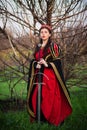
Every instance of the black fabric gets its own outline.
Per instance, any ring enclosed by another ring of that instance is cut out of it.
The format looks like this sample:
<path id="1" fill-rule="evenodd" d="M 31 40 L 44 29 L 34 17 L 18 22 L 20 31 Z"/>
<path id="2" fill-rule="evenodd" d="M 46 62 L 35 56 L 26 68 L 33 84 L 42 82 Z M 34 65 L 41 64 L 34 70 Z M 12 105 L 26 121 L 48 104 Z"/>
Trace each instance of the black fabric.
<path id="1" fill-rule="evenodd" d="M 32 61 L 31 61 L 29 66 L 28 79 L 27 86 L 27 90 L 28 92 L 30 81 L 32 68 L 32 64 L 34 60 L 33 58 Z"/>
<path id="2" fill-rule="evenodd" d="M 62 69 L 61 60 L 59 59 L 52 61 L 56 67 L 56 68 L 59 73 L 62 80 L 65 86 L 65 82 L 63 73 Z"/>
<path id="3" fill-rule="evenodd" d="M 56 67 L 57 71 L 58 71 L 63 82 L 70 97 L 70 94 L 66 86 L 64 78 L 64 74 L 63 74 L 61 61 L 60 59 L 55 59 L 57 60 L 52 61 Z"/>
<path id="4" fill-rule="evenodd" d="M 49 58 L 47 61 L 48 67 L 48 68 L 52 68 L 51 64 L 50 63 L 50 62 L 54 63 L 54 64 L 56 67 L 57 71 L 58 71 L 63 82 L 66 87 L 64 77 L 62 69 L 61 60 L 60 59 L 56 59 L 54 60 Z M 34 59 L 33 59 L 30 64 L 29 75 L 28 73 L 28 78 L 27 91 L 29 89 L 29 85 L 30 81 L 32 68 L 32 63 L 36 60 Z M 41 67 L 40 72 L 43 73 L 44 69 L 44 65 L 41 65 Z M 37 64 L 37 62 L 35 62 L 34 67 L 35 68 Z M 39 77 L 39 79 L 40 79 L 40 78 Z"/>
<path id="5" fill-rule="evenodd" d="M 61 60 L 57 58 L 55 59 L 51 58 L 53 57 L 51 56 L 46 60 L 48 61 L 46 61 L 48 65 L 48 69 L 53 67 L 51 65 L 50 63 L 53 63 L 55 66 L 57 70 L 58 71 L 61 78 L 67 90 L 68 94 L 69 94 L 68 90 L 65 84 L 64 76 L 62 70 Z M 29 68 L 28 78 L 27 91 L 29 90 L 30 79 L 31 79 L 32 65 L 33 63 L 34 62 L 34 67 L 33 65 L 34 69 L 36 69 L 37 62 L 35 62 L 33 61 L 35 61 L 35 59 L 33 59 L 30 64 L 30 70 Z M 31 111 L 32 109 L 33 111 L 32 106 L 31 100 L 32 102 L 31 98 L 32 100 L 32 94 L 36 85 L 33 85 L 32 88 L 33 88 L 30 95 L 29 105 L 31 109 Z M 41 69 L 40 70 L 38 69 L 40 73 L 43 73 L 44 71 L 44 67 L 45 69 L 44 65 L 41 65 Z M 37 82 L 42 82 L 43 80 L 43 75 L 40 75 L 39 79 L 41 79 Z M 41 113 L 41 121 L 44 121 L 45 119 L 42 112 Z M 37 121 L 37 116 L 38 114 L 36 111 L 36 119 Z M 38 79 L 38 74 L 36 78 Z M 38 99 L 35 100 L 37 100 L 37 104 L 38 103 Z M 37 108 L 38 105 L 35 107 Z M 41 90 L 42 92 L 42 87 Z"/>

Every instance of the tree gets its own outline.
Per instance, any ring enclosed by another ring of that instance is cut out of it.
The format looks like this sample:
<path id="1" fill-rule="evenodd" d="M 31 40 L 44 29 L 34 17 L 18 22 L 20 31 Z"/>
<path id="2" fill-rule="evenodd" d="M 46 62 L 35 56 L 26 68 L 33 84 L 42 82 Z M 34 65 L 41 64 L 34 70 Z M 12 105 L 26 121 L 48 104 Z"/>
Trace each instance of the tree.
<path id="1" fill-rule="evenodd" d="M 36 34 L 38 34 L 38 30 L 40 25 L 46 23 L 50 24 L 52 26 L 53 32 L 53 38 L 56 42 L 60 43 L 61 48 L 63 51 L 62 57 L 64 60 L 64 64 L 63 62 L 64 67 L 64 71 L 65 77 L 66 80 L 73 76 L 72 71 L 77 62 L 78 56 L 78 54 L 80 58 L 81 56 L 86 54 L 86 45 L 87 27 L 87 19 L 86 15 L 87 11 L 87 4 L 82 0 L 55 0 L 11 0 L 11 4 L 9 0 L 4 1 L 2 0 L 0 2 L 0 14 L 1 20 L 3 24 L 2 30 L 5 30 L 7 34 L 9 41 L 11 47 L 14 53 L 17 51 L 21 56 L 24 60 L 23 61 L 15 55 L 14 54 L 11 60 L 15 60 L 23 69 L 23 71 L 18 70 L 14 70 L 12 66 L 10 64 L 9 67 L 13 69 L 16 74 L 20 73 L 20 77 L 23 76 L 22 79 L 27 79 L 25 78 L 24 78 L 28 69 L 26 62 L 30 60 L 30 55 L 26 55 L 21 49 L 20 46 L 27 49 L 25 50 L 27 51 L 29 47 L 30 52 L 32 48 L 33 51 L 33 48 L 30 43 L 35 43 L 33 42 L 37 40 Z M 17 39 L 18 39 L 25 34 L 29 36 L 29 46 L 26 47 L 26 45 L 22 44 L 22 39 L 20 43 Z M 12 35 L 8 33 L 10 31 L 6 31 L 8 27 L 8 23 L 13 25 L 9 27 L 13 29 L 12 30 L 13 34 L 16 34 L 17 38 L 16 40 Z M 5 62 L 7 61 L 1 59 L 4 64 L 9 65 Z M 67 63 L 69 63 L 69 66 L 67 66 Z M 20 33 L 20 29 L 21 31 L 23 33 Z M 14 22 L 15 23 L 15 27 L 14 24 Z M 17 27 L 17 29 L 14 28 Z M 26 72 L 24 71 L 27 70 Z"/>

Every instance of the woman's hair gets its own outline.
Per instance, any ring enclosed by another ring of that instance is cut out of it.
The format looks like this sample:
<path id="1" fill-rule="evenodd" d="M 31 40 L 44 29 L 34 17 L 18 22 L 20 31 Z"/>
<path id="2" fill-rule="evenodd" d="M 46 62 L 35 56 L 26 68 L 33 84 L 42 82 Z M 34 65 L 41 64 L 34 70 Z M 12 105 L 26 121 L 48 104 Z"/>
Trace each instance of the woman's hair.
<path id="1" fill-rule="evenodd" d="M 46 46 L 45 46 L 43 51 L 44 55 L 47 53 L 47 49 L 48 49 L 51 43 L 51 38 L 50 36 L 47 42 Z M 49 32 L 51 35 L 51 30 L 52 30 L 50 26 L 48 25 L 42 25 L 39 31 L 39 35 L 41 31 L 43 28 L 46 28 Z M 37 45 L 35 51 L 34 55 L 37 51 L 39 51 L 40 48 L 41 47 Z M 42 44 L 42 39 L 40 39 L 40 46 Z"/>
<path id="2" fill-rule="evenodd" d="M 49 37 L 49 38 L 46 45 L 43 50 L 43 53 L 46 54 L 47 53 L 47 49 L 48 49 L 51 43 L 51 37 Z M 42 42 L 42 39 L 41 40 Z M 41 42 L 41 44 L 42 44 L 42 43 Z"/>
<path id="3" fill-rule="evenodd" d="M 51 33 L 52 29 L 50 25 L 46 24 L 43 24 L 39 30 L 39 34 L 41 30 L 41 29 L 46 28 L 49 32 L 50 33 Z"/>

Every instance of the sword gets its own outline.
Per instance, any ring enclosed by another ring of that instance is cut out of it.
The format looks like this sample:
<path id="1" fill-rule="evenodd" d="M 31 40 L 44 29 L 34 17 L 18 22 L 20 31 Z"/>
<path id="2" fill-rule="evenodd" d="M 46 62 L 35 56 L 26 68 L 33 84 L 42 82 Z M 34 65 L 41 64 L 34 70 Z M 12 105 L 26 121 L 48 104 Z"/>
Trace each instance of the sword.
<path id="1" fill-rule="evenodd" d="M 39 69 L 38 82 L 38 99 L 37 112 L 37 118 L 39 124 L 41 120 L 41 108 L 40 110 L 41 102 L 41 80 L 40 69 Z M 41 44 L 38 44 L 39 50 L 40 50 Z M 40 59 L 40 51 L 39 52 L 39 61 Z"/>

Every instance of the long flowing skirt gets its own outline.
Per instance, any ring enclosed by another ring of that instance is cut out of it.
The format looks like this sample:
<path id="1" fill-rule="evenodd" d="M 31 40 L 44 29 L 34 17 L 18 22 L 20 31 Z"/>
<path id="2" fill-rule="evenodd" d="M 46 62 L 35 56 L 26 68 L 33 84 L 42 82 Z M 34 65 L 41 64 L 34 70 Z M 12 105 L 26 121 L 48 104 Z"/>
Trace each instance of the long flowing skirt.
<path id="1" fill-rule="evenodd" d="M 46 69 L 48 68 L 44 69 L 44 74 L 43 79 L 42 83 L 43 82 L 41 94 L 41 111 L 45 118 L 48 122 L 57 126 L 59 124 L 63 121 L 64 121 L 64 119 L 70 115 L 72 111 L 72 109 L 68 102 L 66 97 L 65 96 L 63 91 L 55 75 L 53 70 L 51 69 Z M 36 85 L 34 91 L 32 95 L 32 102 L 33 110 L 36 116 L 37 97 L 38 87 L 38 85 Z"/>

